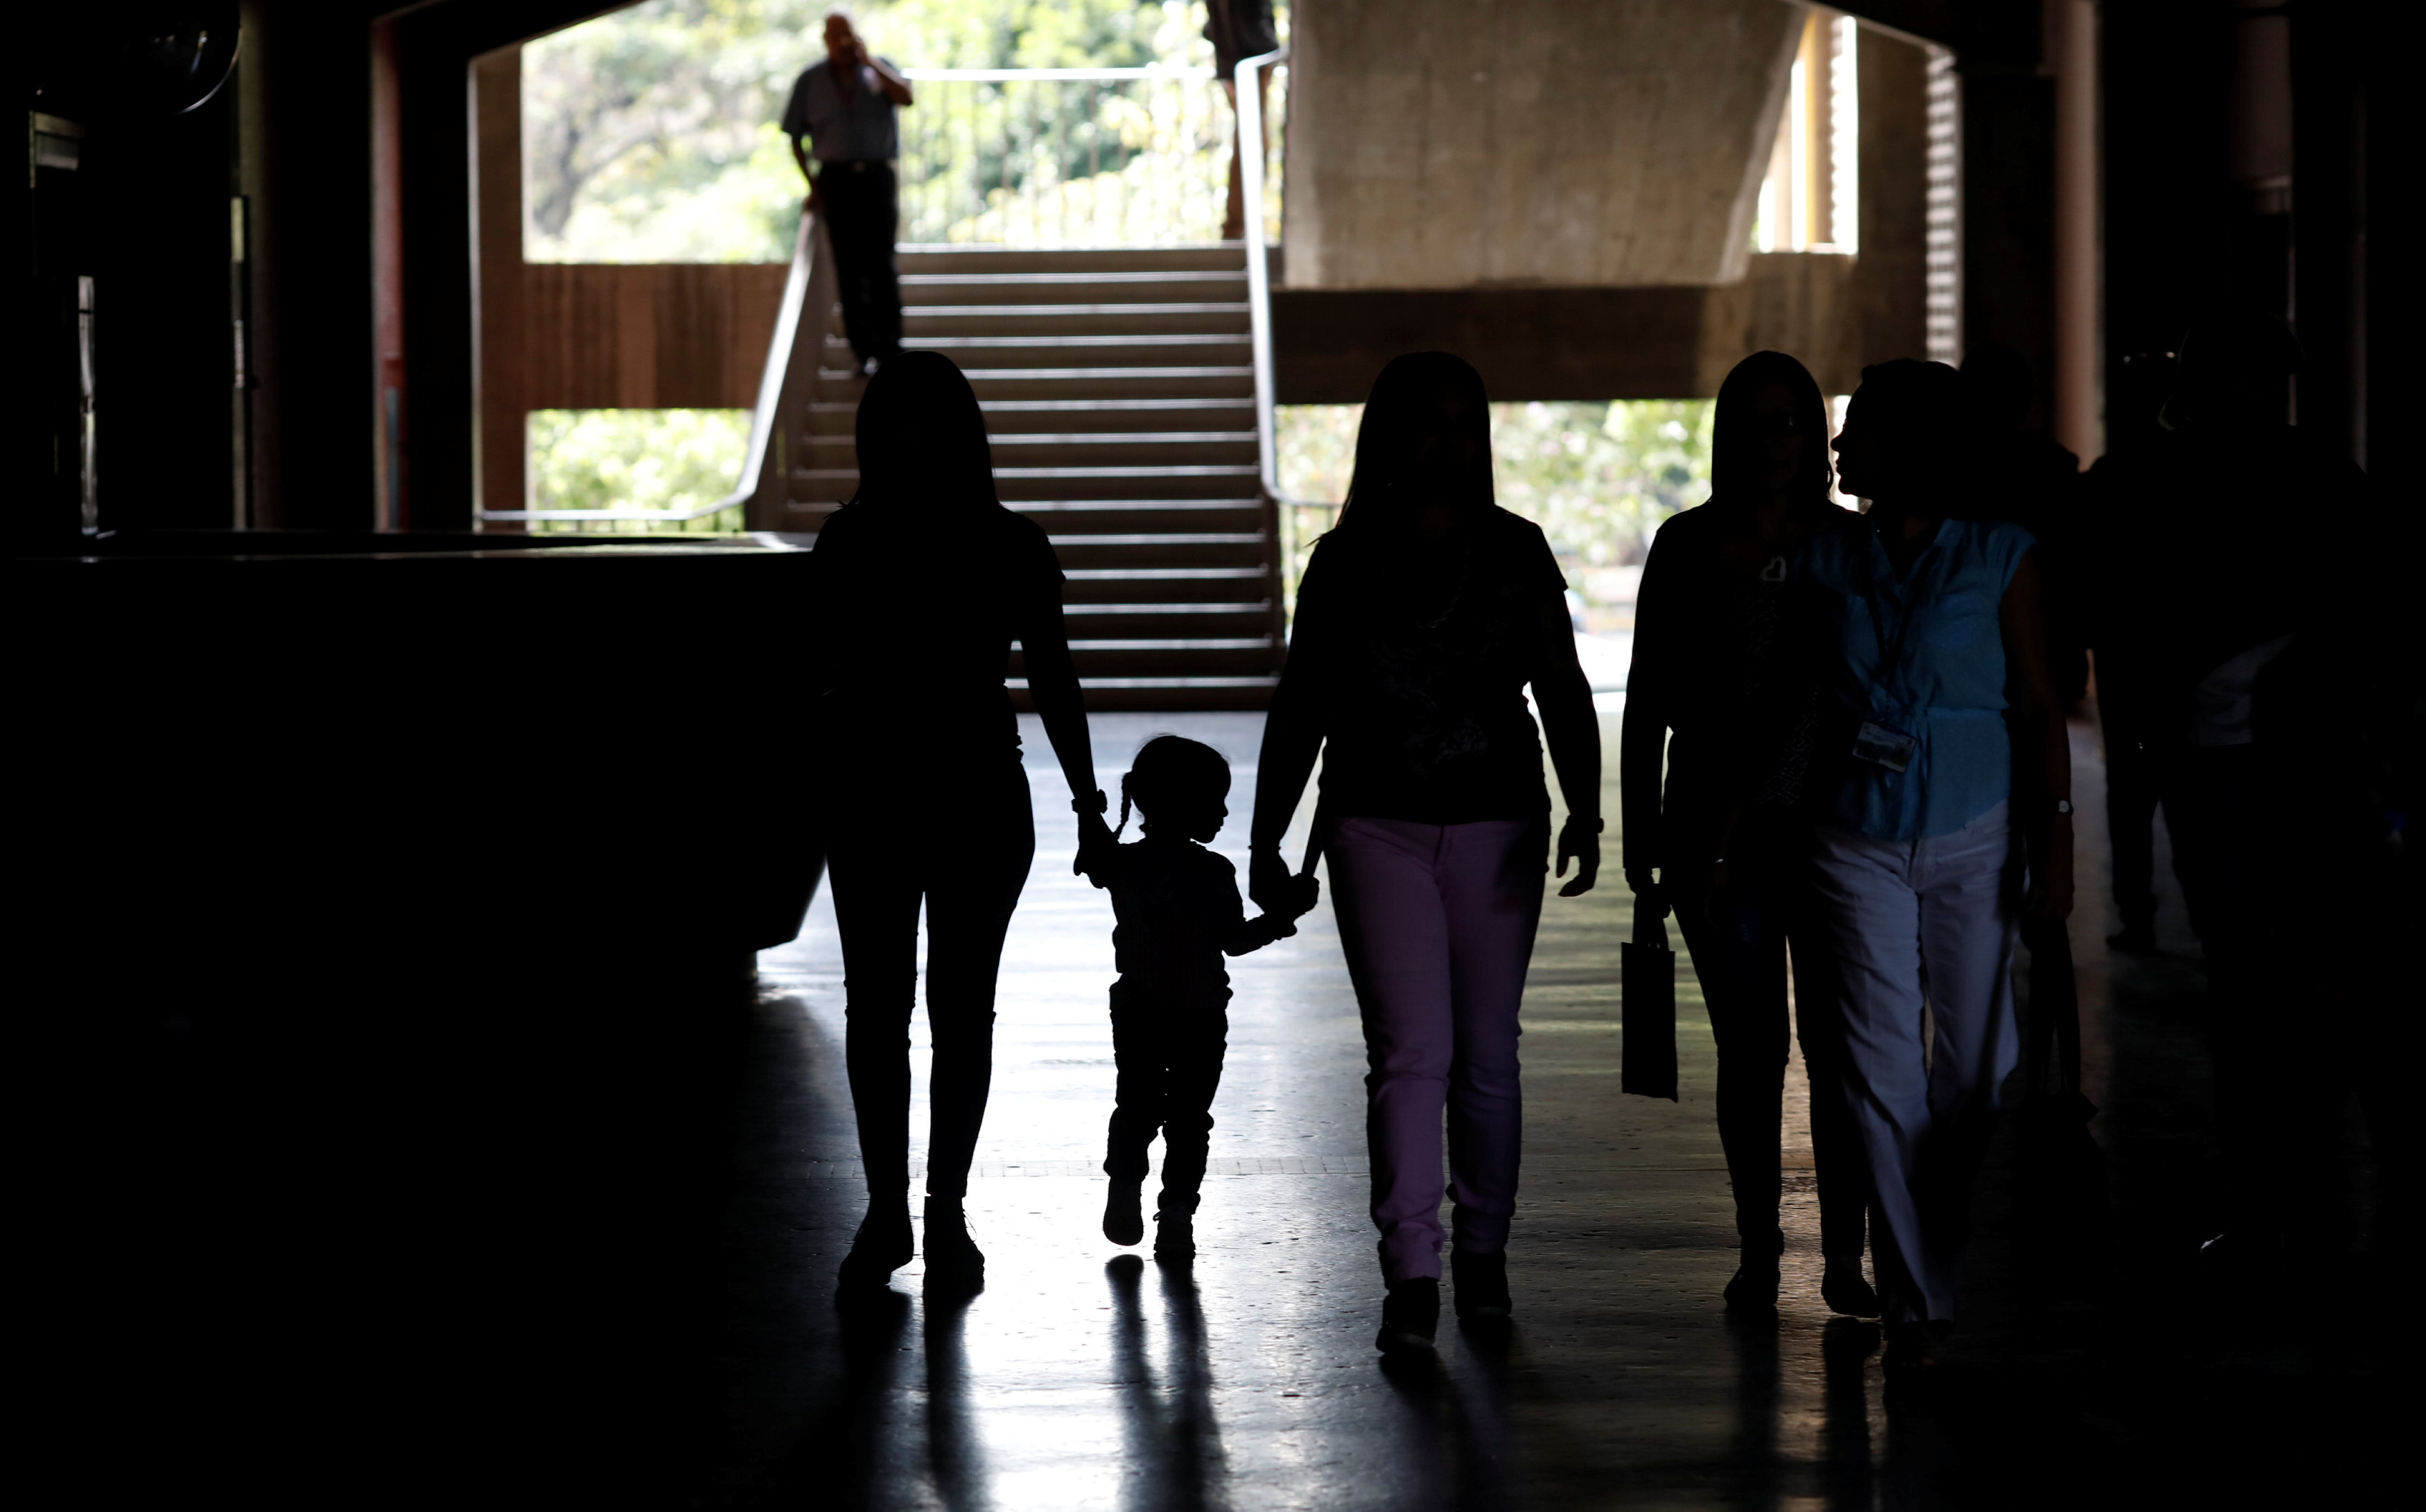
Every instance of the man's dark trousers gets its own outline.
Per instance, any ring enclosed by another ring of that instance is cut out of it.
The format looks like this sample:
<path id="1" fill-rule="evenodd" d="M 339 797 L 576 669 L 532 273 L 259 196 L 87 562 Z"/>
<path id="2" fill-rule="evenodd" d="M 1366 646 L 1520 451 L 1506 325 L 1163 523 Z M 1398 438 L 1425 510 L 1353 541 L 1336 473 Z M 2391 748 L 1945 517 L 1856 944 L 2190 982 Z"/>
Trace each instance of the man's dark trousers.
<path id="1" fill-rule="evenodd" d="M 876 161 L 822 164 L 817 181 L 835 270 L 847 337 L 860 362 L 886 359 L 901 350 L 901 306 L 895 255 L 898 212 L 897 179 L 892 164 Z"/>

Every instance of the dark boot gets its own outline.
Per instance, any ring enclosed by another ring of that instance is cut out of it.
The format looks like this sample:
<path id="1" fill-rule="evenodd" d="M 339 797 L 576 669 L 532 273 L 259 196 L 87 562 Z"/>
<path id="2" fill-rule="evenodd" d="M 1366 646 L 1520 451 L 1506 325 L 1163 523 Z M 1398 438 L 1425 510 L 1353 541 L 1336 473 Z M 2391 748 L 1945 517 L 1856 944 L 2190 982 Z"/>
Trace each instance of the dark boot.
<path id="1" fill-rule="evenodd" d="M 1776 1300 L 1781 1282 L 1779 1263 L 1784 1246 L 1782 1231 L 1774 1236 L 1744 1240 L 1739 1268 L 1722 1292 L 1726 1311 L 1730 1316 L 1748 1322 L 1774 1321 L 1778 1314 Z"/>
<path id="2" fill-rule="evenodd" d="M 1438 1279 L 1432 1277 L 1421 1277 L 1388 1282 L 1382 1327 L 1376 1338 L 1376 1348 L 1387 1356 L 1432 1355 L 1439 1311 Z"/>
<path id="3" fill-rule="evenodd" d="M 837 1279 L 838 1289 L 847 1292 L 870 1291 L 885 1287 L 893 1271 L 909 1262 L 916 1252 L 905 1198 L 898 1207 L 886 1204 L 881 1212 L 874 1200 L 858 1230 L 851 1247 L 842 1263 Z"/>
<path id="4" fill-rule="evenodd" d="M 1483 1252 L 1451 1248 L 1451 1267 L 1454 1311 L 1461 1320 L 1480 1322 L 1505 1322 L 1512 1316 L 1512 1307 L 1506 1273 L 1505 1250 Z"/>
<path id="5" fill-rule="evenodd" d="M 1156 1213 L 1156 1233 L 1152 1254 L 1157 1262 L 1183 1264 L 1192 1262 L 1196 1254 L 1191 1214 L 1184 1213 Z"/>
<path id="6" fill-rule="evenodd" d="M 1113 1179 L 1108 1194 L 1102 1222 L 1102 1231 L 1110 1242 L 1124 1247 L 1134 1246 L 1143 1238 L 1143 1219 L 1141 1212 L 1141 1182 Z"/>
<path id="7" fill-rule="evenodd" d="M 924 1245 L 927 1284 L 976 1291 L 983 1286 L 985 1259 L 968 1232 L 962 1203 L 958 1199 L 929 1197 L 925 1204 Z"/>
<path id="8" fill-rule="evenodd" d="M 1884 1311 L 1879 1296 L 1864 1275 L 1859 1256 L 1829 1258 L 1825 1260 L 1822 1285 L 1822 1299 L 1835 1313 L 1856 1318 L 1878 1318 Z"/>

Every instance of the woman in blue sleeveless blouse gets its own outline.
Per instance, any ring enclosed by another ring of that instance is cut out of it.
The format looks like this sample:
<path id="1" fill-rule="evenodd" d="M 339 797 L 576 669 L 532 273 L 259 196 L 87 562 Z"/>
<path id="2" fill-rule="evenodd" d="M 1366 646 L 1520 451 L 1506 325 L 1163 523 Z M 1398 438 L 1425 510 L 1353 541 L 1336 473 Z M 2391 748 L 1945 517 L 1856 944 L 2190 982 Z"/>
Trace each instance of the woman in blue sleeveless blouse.
<path id="1" fill-rule="evenodd" d="M 1863 525 L 1814 539 L 1795 571 L 1826 702 L 1837 717 L 1820 738 L 1834 769 L 1814 779 L 1813 905 L 1829 938 L 1846 1038 L 1846 1092 L 1871 1166 L 1878 1226 L 1872 1236 L 1893 1366 L 1926 1365 L 1952 1319 L 1973 1182 L 1997 1111 L 1998 1088 L 2019 1059 L 2012 971 L 2020 913 L 2061 920 L 2071 909 L 2069 748 L 2048 668 L 2032 538 L 2016 524 L 1962 519 L 1955 371 L 1941 364 L 1903 361 L 1867 368 L 1836 445 L 1842 489 L 1873 501 Z M 1924 1005 L 1934 1038 L 1924 1050 Z"/>

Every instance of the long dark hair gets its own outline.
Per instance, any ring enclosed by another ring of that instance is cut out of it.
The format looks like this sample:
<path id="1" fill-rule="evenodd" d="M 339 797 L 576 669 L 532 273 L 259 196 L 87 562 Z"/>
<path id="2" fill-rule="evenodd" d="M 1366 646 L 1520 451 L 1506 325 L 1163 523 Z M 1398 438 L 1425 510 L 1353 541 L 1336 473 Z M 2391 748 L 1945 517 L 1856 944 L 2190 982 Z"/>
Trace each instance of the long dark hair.
<path id="1" fill-rule="evenodd" d="M 1493 480 L 1487 394 L 1479 373 L 1464 360 L 1447 352 L 1426 351 L 1400 355 L 1386 364 L 1370 390 L 1358 433 L 1353 472 L 1339 525 L 1360 531 L 1395 530 L 1404 526 L 1418 501 L 1448 497 L 1463 511 L 1491 507 L 1496 501 Z M 1418 451 L 1427 438 L 1462 431 L 1472 444 L 1472 458 L 1454 476 L 1418 464 Z"/>
<path id="2" fill-rule="evenodd" d="M 1804 462 L 1793 482 L 1789 508 L 1830 507 L 1834 474 L 1830 457 L 1827 406 L 1814 378 L 1801 361 L 1782 352 L 1762 349 L 1735 364 L 1719 389 L 1715 407 L 1711 473 L 1714 503 L 1750 503 L 1758 493 L 1767 466 L 1762 424 L 1755 409 L 1755 396 L 1766 384 L 1779 384 L 1792 396 L 1794 421 L 1803 440 Z"/>
<path id="3" fill-rule="evenodd" d="M 936 351 L 906 351 L 886 360 L 866 387 L 857 410 L 855 433 L 861 484 L 854 502 L 945 510 L 999 506 L 983 413 L 967 379 L 949 358 Z"/>

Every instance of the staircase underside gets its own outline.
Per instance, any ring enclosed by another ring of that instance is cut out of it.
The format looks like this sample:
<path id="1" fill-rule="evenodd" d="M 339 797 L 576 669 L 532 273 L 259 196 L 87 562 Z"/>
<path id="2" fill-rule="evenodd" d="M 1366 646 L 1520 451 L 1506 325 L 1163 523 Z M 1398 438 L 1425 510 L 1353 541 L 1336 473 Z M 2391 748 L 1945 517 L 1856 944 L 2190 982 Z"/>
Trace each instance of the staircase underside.
<path id="1" fill-rule="evenodd" d="M 1260 490 L 1243 247 L 1221 244 L 1183 248 L 1037 250 L 917 246 L 899 249 L 906 346 L 950 355 L 969 378 L 987 418 L 1000 498 L 1045 527 L 1065 571 L 1069 636 L 1091 710 L 1262 709 L 1270 699 L 1282 651 L 1275 522 Z M 784 529 L 810 533 L 857 489 L 853 427 L 861 380 L 835 312 L 829 312 L 815 399 L 793 451 Z M 1014 657 L 1013 685 L 1025 706 L 1024 680 Z"/>

